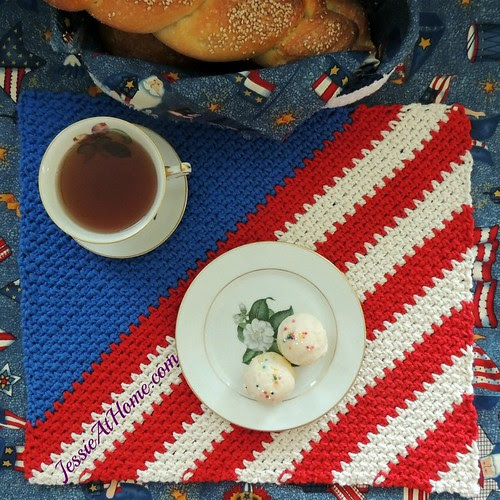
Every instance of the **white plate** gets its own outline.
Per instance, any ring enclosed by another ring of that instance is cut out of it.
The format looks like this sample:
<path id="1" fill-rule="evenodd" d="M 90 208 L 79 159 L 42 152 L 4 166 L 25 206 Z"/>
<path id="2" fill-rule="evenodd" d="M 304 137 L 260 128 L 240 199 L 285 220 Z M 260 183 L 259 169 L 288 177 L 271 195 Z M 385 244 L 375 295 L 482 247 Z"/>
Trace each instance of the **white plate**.
<path id="1" fill-rule="evenodd" d="M 181 304 L 176 325 L 176 344 L 182 371 L 189 385 L 198 398 L 219 415 L 237 425 L 255 430 L 276 431 L 293 428 L 315 420 L 328 411 L 340 401 L 349 389 L 358 373 L 363 357 L 365 341 L 365 324 L 360 302 L 342 273 L 327 260 L 313 251 L 291 244 L 279 242 L 260 242 L 239 247 L 223 254 L 212 262 L 193 280 Z M 243 388 L 243 372 L 246 366 L 241 360 L 247 348 L 238 338 L 234 315 L 240 312 L 239 305 L 244 304 L 249 312 L 254 301 L 272 296 L 266 303 L 275 312 L 285 310 L 292 306 L 295 313 L 307 312 L 318 317 L 328 331 L 329 345 L 327 354 L 312 365 L 296 367 L 296 386 L 294 392 L 283 402 L 273 405 L 259 403 L 248 397 Z"/>
<path id="2" fill-rule="evenodd" d="M 135 257 L 150 252 L 166 241 L 179 225 L 185 210 L 188 196 L 188 189 L 187 176 L 167 180 L 165 198 L 155 218 L 142 230 L 138 234 L 117 243 L 105 244 L 90 243 L 75 239 L 81 246 L 98 255 L 115 258 L 126 258 Z M 165 139 L 155 132 L 145 127 L 139 126 L 154 142 L 163 158 L 165 165 L 172 165 L 179 164 L 181 160 L 173 148 Z"/>

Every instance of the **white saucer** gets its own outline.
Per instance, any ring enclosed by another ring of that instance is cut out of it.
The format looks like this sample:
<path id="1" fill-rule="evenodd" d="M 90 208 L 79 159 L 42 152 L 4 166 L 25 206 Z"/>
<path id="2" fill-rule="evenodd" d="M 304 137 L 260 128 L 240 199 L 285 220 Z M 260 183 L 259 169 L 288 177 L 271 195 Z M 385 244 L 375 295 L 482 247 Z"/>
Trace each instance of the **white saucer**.
<path id="1" fill-rule="evenodd" d="M 90 251 L 98 255 L 114 258 L 130 258 L 145 254 L 153 250 L 166 241 L 176 229 L 182 218 L 187 204 L 188 190 L 187 176 L 167 180 L 166 186 L 166 194 L 163 202 L 155 218 L 139 233 L 125 240 L 116 243 L 104 244 L 90 243 L 75 239 L 78 244 Z M 155 132 L 147 128 L 139 126 L 153 141 L 162 155 L 165 165 L 172 165 L 179 164 L 181 160 L 173 148 L 165 139 Z"/>
<path id="2" fill-rule="evenodd" d="M 180 306 L 176 326 L 176 345 L 180 363 L 185 379 L 198 398 L 220 416 L 241 427 L 264 431 L 279 431 L 300 426 L 317 419 L 332 408 L 344 397 L 356 378 L 364 355 L 365 325 L 361 304 L 344 275 L 329 261 L 313 251 L 284 242 L 259 242 L 238 247 L 223 254 L 206 266 L 191 283 Z M 265 405 L 250 398 L 243 389 L 243 374 L 246 367 L 242 359 L 247 347 L 239 338 L 234 316 L 240 312 L 239 303 L 244 304 L 248 311 L 256 300 L 266 298 L 273 314 L 292 307 L 294 312 L 307 312 L 319 318 L 328 333 L 328 350 L 325 356 L 312 365 L 295 367 L 296 381 L 295 389 L 286 400 L 275 405 Z"/>

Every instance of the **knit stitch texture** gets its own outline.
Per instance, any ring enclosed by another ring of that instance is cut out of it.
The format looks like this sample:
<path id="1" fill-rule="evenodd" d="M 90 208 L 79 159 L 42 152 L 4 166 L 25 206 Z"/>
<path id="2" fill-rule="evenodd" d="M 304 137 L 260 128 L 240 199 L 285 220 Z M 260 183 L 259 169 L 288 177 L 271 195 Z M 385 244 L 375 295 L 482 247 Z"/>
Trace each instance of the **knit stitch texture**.
<path id="1" fill-rule="evenodd" d="M 405 486 L 438 492 L 445 491 L 471 496 L 476 493 L 479 474 L 475 413 L 472 403 L 472 342 L 471 281 L 473 230 L 469 181 L 471 168 L 469 121 L 461 108 L 437 105 L 381 106 L 323 112 L 302 125 L 284 144 L 261 139 L 248 142 L 236 133 L 189 124 L 171 126 L 131 112 L 106 98 L 93 99 L 82 95 L 25 92 L 19 105 L 22 146 L 21 252 L 23 341 L 28 389 L 28 425 L 25 458 L 27 476 L 37 484 L 62 484 L 64 477 L 58 461 L 66 465 L 69 482 L 91 480 L 190 481 L 303 482 Z M 345 273 L 362 303 L 367 327 L 366 354 L 359 376 L 343 401 L 315 422 L 287 432 L 269 433 L 242 429 L 218 417 L 192 394 L 178 367 L 170 372 L 168 381 L 131 410 L 93 448 L 88 445 L 96 435 L 95 423 L 126 402 L 175 351 L 175 322 L 178 308 L 189 284 L 203 267 L 223 252 L 246 243 L 268 240 L 286 241 L 316 250 Z M 84 250 L 52 224 L 42 208 L 37 189 L 38 165 L 46 147 L 56 133 L 75 120 L 98 115 L 117 116 L 147 125 L 168 139 L 182 158 L 193 163 L 188 206 L 181 225 L 166 243 L 148 255 L 123 261 L 99 257 Z"/>

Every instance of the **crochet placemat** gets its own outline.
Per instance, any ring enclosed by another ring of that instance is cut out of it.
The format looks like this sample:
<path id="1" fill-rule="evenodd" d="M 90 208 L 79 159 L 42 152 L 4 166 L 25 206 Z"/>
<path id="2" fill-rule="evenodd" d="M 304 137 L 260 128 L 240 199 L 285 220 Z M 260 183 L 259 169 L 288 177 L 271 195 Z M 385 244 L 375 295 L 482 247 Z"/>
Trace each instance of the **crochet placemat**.
<path id="1" fill-rule="evenodd" d="M 22 150 L 21 249 L 23 342 L 28 390 L 28 419 L 24 458 L 27 477 L 36 484 L 58 484 L 91 480 L 186 481 L 223 481 L 364 484 L 407 487 L 472 496 L 477 493 L 479 479 L 476 414 L 472 404 L 473 324 L 471 288 L 473 225 L 470 192 L 471 155 L 470 123 L 461 108 L 438 105 L 382 106 L 321 112 L 303 125 L 283 144 L 266 139 L 247 141 L 233 131 L 220 131 L 194 124 L 161 124 L 101 97 L 26 91 L 19 105 Z M 276 239 L 315 249 L 345 273 L 362 303 L 367 327 L 366 355 L 359 375 L 344 401 L 316 421 L 296 429 L 274 433 L 249 431 L 230 424 L 203 405 L 191 391 L 175 362 L 175 318 L 186 288 L 201 269 L 223 252 L 246 243 Z M 193 164 L 188 205 L 182 223 L 167 242 L 146 256 L 125 260 L 108 259 L 89 253 L 54 227 L 42 208 L 37 189 L 38 164 L 52 137 L 70 122 L 94 115 L 118 116 L 147 125 L 167 137 L 183 159 Z M 136 392 L 156 374 L 156 380 L 146 398 L 139 400 Z"/>

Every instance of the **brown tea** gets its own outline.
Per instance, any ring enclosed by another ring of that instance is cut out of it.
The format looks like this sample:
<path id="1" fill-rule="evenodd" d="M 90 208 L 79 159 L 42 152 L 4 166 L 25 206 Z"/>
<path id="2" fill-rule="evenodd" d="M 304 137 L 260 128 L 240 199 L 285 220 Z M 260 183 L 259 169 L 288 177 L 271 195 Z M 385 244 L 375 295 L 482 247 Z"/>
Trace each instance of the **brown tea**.
<path id="1" fill-rule="evenodd" d="M 156 171 L 152 159 L 142 146 L 120 131 L 109 131 L 93 133 L 76 142 L 64 157 L 59 176 L 59 190 L 63 202 L 74 221 L 88 230 L 104 233 L 115 232 L 128 228 L 141 219 L 149 210 L 155 198 L 157 187 Z"/>

